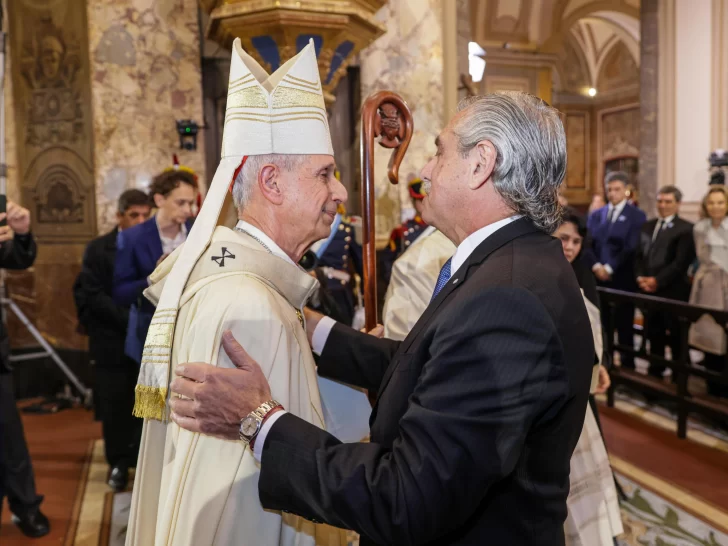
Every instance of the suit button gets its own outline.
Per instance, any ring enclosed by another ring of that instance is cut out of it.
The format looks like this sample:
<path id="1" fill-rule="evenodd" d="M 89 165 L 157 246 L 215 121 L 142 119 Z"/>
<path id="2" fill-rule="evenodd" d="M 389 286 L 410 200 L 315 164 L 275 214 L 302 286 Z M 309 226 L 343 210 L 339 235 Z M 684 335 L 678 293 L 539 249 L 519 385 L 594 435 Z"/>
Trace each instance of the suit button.
<path id="1" fill-rule="evenodd" d="M 316 524 L 321 524 L 322 522 L 316 519 L 313 519 L 313 517 L 310 521 Z"/>
<path id="2" fill-rule="evenodd" d="M 338 229 L 338 230 L 342 231 L 340 230 L 344 230 L 344 226 L 343 224 L 339 224 Z"/>
<path id="3" fill-rule="evenodd" d="M 345 228 L 346 233 L 350 233 L 351 229 L 352 228 L 346 227 L 348 228 Z"/>

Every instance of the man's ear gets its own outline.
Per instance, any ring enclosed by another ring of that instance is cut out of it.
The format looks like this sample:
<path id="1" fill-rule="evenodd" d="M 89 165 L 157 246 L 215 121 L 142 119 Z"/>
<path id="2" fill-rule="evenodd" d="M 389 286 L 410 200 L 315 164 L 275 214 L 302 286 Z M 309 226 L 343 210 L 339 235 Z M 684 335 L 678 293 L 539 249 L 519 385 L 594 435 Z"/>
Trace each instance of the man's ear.
<path id="1" fill-rule="evenodd" d="M 265 164 L 258 173 L 258 186 L 264 197 L 272 203 L 278 205 L 283 202 L 283 193 L 279 184 L 280 170 L 276 165 L 270 164 Z"/>
<path id="2" fill-rule="evenodd" d="M 155 205 L 156 208 L 159 209 L 162 207 L 166 198 L 162 194 L 158 193 L 157 193 L 153 195 L 153 198 Z"/>
<path id="3" fill-rule="evenodd" d="M 485 140 L 479 142 L 471 151 L 469 155 L 469 159 L 471 167 L 471 175 L 469 184 L 469 188 L 473 190 L 478 189 L 490 179 L 495 167 L 497 153 L 495 147 L 490 141 Z"/>

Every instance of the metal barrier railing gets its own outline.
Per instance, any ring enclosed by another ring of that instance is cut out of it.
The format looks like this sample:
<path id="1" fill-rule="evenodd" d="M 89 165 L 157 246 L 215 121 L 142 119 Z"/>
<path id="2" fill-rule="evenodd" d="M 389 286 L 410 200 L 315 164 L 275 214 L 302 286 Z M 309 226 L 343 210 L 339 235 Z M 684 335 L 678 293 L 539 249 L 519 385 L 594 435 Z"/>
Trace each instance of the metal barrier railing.
<path id="1" fill-rule="evenodd" d="M 715 419 L 728 420 L 728 401 L 689 392 L 688 381 L 690 376 L 702 377 L 728 387 L 728 355 L 726 355 L 726 365 L 720 373 L 694 366 L 691 360 L 688 340 L 690 326 L 706 314 L 710 316 L 728 333 L 728 312 L 692 305 L 679 301 L 605 288 L 599 288 L 605 335 L 605 350 L 613 358 L 616 351 L 631 354 L 655 364 L 666 366 L 672 370 L 673 382 L 669 384 L 652 377 L 643 375 L 633 370 L 615 366 L 610 371 L 612 384 L 607 394 L 608 406 L 614 407 L 616 387 L 623 385 L 651 396 L 672 401 L 676 404 L 678 437 L 686 438 L 687 422 L 690 413 L 696 413 Z M 677 325 L 677 332 L 670 332 L 679 339 L 679 354 L 673 354 L 671 360 L 650 353 L 647 348 L 647 338 L 650 316 L 656 313 L 665 313 L 671 316 L 673 324 Z M 614 319 L 616 308 L 621 304 L 630 304 L 641 310 L 645 320 L 641 333 L 642 341 L 637 349 L 614 342 L 616 326 Z"/>

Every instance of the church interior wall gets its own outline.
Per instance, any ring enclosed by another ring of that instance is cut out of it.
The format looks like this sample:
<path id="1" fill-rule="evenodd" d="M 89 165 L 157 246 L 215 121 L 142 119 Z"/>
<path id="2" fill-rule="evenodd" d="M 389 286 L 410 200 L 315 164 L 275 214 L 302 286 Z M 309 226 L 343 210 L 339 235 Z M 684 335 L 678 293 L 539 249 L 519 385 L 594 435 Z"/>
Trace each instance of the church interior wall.
<path id="1" fill-rule="evenodd" d="M 32 269 L 7 275 L 8 292 L 45 337 L 59 349 L 78 350 L 86 348 L 86 338 L 78 333 L 71 287 L 79 270 L 86 241 L 113 228 L 116 201 L 123 190 L 134 187 L 145 189 L 153 175 L 172 164 L 172 154 L 177 152 L 182 163 L 196 170 L 205 184 L 205 152 L 202 136 L 195 151 L 180 151 L 175 119 L 192 119 L 203 124 L 201 90 L 198 12 L 196 0 L 138 0 L 122 3 L 111 0 L 70 0 L 55 3 L 52 10 L 40 10 L 36 1 L 20 0 L 11 3 L 8 21 L 10 28 L 9 76 L 5 81 L 6 138 L 8 165 L 8 197 L 31 209 L 32 226 L 39 242 L 38 257 Z M 70 151 L 63 140 L 58 145 L 53 134 L 66 128 L 49 112 L 32 111 L 27 97 L 68 93 L 81 98 Z M 37 204 L 32 197 L 40 192 L 34 185 L 42 174 L 60 164 L 71 165 L 71 180 L 81 180 L 75 186 L 70 182 L 56 191 L 56 200 L 66 198 L 58 192 L 68 186 L 70 205 L 59 205 L 52 211 L 41 195 Z M 12 315 L 8 325 L 14 348 L 36 343 Z M 40 47 L 47 47 L 58 55 L 46 66 L 30 67 L 26 61 Z M 45 25 L 55 42 L 17 29 L 39 29 Z M 33 128 L 46 131 L 36 146 L 28 131 Z M 80 159 L 68 160 L 69 153 Z"/>

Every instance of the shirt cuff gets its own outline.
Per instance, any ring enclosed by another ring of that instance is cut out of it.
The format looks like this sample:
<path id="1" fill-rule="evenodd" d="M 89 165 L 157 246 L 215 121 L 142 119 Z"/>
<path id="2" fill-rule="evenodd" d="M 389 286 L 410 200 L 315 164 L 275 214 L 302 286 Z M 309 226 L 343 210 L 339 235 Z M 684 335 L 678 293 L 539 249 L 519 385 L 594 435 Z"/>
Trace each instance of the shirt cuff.
<path id="1" fill-rule="evenodd" d="M 267 435 L 274 423 L 282 416 L 287 413 L 284 409 L 275 413 L 265 420 L 258 434 L 255 439 L 253 451 L 254 456 L 257 461 L 261 463 L 263 449 Z"/>
<path id="2" fill-rule="evenodd" d="M 330 317 L 321 318 L 314 331 L 312 338 L 312 352 L 318 356 L 321 356 L 331 330 L 336 323 L 336 321 Z"/>
<path id="3" fill-rule="evenodd" d="M 604 268 L 610 276 L 613 276 L 613 271 L 612 267 L 608 264 L 606 264 L 605 263 Z"/>
<path id="4" fill-rule="evenodd" d="M 598 269 L 602 267 L 602 264 L 597 262 L 597 263 L 594 264 L 592 268 L 592 271 L 596 271 Z"/>

